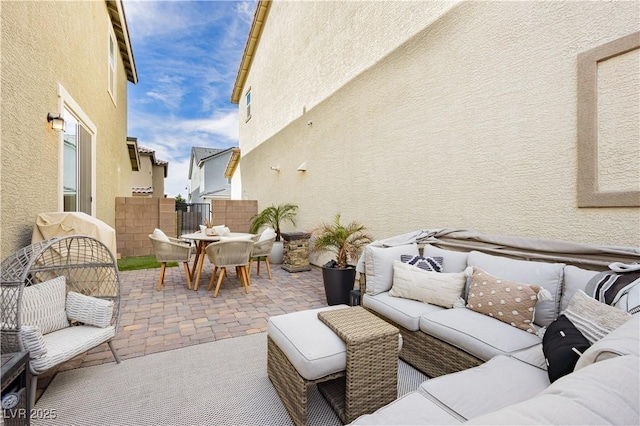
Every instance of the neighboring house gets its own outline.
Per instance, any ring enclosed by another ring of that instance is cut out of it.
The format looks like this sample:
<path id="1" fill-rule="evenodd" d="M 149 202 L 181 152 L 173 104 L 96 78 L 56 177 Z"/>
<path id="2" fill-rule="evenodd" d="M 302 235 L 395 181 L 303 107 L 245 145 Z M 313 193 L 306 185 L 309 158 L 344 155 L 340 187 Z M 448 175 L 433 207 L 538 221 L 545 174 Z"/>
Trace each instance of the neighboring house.
<path id="1" fill-rule="evenodd" d="M 191 184 L 191 191 L 187 201 L 191 203 L 209 203 L 214 199 L 232 199 L 232 175 L 237 165 L 240 154 L 239 148 L 218 149 L 197 147 L 192 147 L 189 169 L 189 177 Z"/>
<path id="2" fill-rule="evenodd" d="M 341 212 L 344 221 L 358 219 L 379 239 L 419 229 L 446 227 L 496 233 L 640 247 L 640 33 L 640 9 L 637 2 L 501 2 L 497 1 L 409 2 L 317 2 L 259 1 L 231 98 L 239 107 L 239 143 L 241 150 L 243 198 L 258 200 L 259 210 L 271 204 L 286 202 L 298 204 L 298 229 L 309 229 Z"/>
<path id="3" fill-rule="evenodd" d="M 138 146 L 139 162 L 138 170 L 132 173 L 131 188 L 132 196 L 137 196 L 161 198 L 165 198 L 164 187 L 164 180 L 167 176 L 168 170 L 168 162 L 156 158 L 154 150 L 140 146 Z M 135 138 L 128 138 L 129 141 L 135 140 Z"/>
<path id="4" fill-rule="evenodd" d="M 132 159 L 127 141 L 127 85 L 138 81 L 122 0 L 110 1 L 56 2 L 21 2 L 3 1 L 0 12 L 2 37 L 1 74 L 2 143 L 1 204 L 1 258 L 5 257 L 30 243 L 36 216 L 41 212 L 83 211 L 115 227 L 115 197 L 131 195 Z M 64 119 L 64 130 L 55 130 L 61 123 L 57 121 L 48 122 L 48 114 Z"/>

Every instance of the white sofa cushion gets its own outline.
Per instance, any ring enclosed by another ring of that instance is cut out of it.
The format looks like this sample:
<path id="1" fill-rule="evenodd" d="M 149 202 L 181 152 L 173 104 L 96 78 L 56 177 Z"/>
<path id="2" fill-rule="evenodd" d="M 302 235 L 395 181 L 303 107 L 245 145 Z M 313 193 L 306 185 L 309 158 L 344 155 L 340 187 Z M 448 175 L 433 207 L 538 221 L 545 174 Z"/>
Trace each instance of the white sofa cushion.
<path id="1" fill-rule="evenodd" d="M 597 362 L 623 355 L 631 355 L 640 356 L 640 315 L 636 314 L 631 319 L 596 342 L 583 353 L 576 364 L 574 371 L 580 369 Z"/>
<path id="2" fill-rule="evenodd" d="M 446 309 L 439 306 L 423 303 L 418 301 L 390 296 L 388 291 L 374 296 L 367 294 L 363 295 L 363 305 L 367 308 L 372 310 L 410 331 L 418 331 L 420 328 L 420 320 L 421 316 L 427 313 L 440 311 Z"/>
<path id="3" fill-rule="evenodd" d="M 455 416 L 448 411 L 419 393 L 417 392 L 411 392 L 372 413 L 358 417 L 351 425 L 453 425 L 461 424 L 464 420 Z"/>
<path id="4" fill-rule="evenodd" d="M 443 257 L 442 272 L 449 273 L 461 272 L 465 270 L 467 266 L 468 252 L 455 251 L 443 249 L 428 244 L 423 247 L 423 257 Z"/>
<path id="5" fill-rule="evenodd" d="M 308 380 L 313 380 L 345 370 L 346 366 L 346 344 L 342 339 L 317 318 L 317 313 L 323 311 L 347 308 L 346 304 L 302 311 L 270 317 L 268 321 L 267 332 L 269 336 L 283 352 L 302 377 Z"/>
<path id="6" fill-rule="evenodd" d="M 25 287 L 23 291 L 20 314 L 20 320 L 22 325 L 32 325 L 37 327 L 43 335 L 69 326 L 65 310 L 66 294 L 66 281 L 64 275 L 51 280 Z"/>
<path id="7" fill-rule="evenodd" d="M 552 297 L 552 301 L 541 301 L 537 303 L 534 323 L 543 326 L 549 325 L 558 316 L 565 264 L 527 261 L 512 259 L 500 256 L 495 256 L 476 251 L 470 251 L 468 259 L 469 266 L 476 266 L 497 277 L 526 284 L 541 286 L 549 291 Z"/>
<path id="8" fill-rule="evenodd" d="M 442 376 L 423 382 L 418 391 L 431 400 L 446 407 L 462 418 L 470 419 L 518 402 L 529 399 L 549 386 L 549 380 L 545 371 L 507 356 L 500 355 L 479 366 L 458 372 Z"/>
<path id="9" fill-rule="evenodd" d="M 397 260 L 393 260 L 393 284 L 389 292 L 390 296 L 416 300 L 421 302 L 433 304 L 447 308 L 452 308 L 455 301 L 461 297 L 466 281 L 466 275 L 464 272 L 452 273 L 444 273 L 424 270 Z"/>
<path id="10" fill-rule="evenodd" d="M 420 319 L 420 330 L 455 346 L 482 360 L 488 360 L 499 354 L 508 354 L 540 344 L 541 340 L 538 336 L 519 329 L 485 315 L 473 311 L 465 308 L 456 308 L 454 309 L 445 309 L 423 315 Z"/>
<path id="11" fill-rule="evenodd" d="M 114 326 L 102 328 L 91 326 L 74 326 L 58 330 L 54 332 L 44 335 L 45 345 L 47 351 L 46 355 L 30 360 L 30 367 L 33 374 L 40 374 L 61 363 L 85 352 L 100 344 L 109 340 L 115 336 L 116 332 Z"/>
<path id="12" fill-rule="evenodd" d="M 19 336 L 24 349 L 29 352 L 29 357 L 32 359 L 39 358 L 47 354 L 46 344 L 42 334 L 37 326 L 27 325 L 20 326 Z"/>
<path id="13" fill-rule="evenodd" d="M 572 265 L 567 265 L 564 269 L 564 282 L 562 294 L 560 312 L 564 311 L 568 306 L 570 301 L 578 289 L 579 290 L 585 291 L 587 284 L 598 272 L 596 271 L 588 270 L 576 267 Z"/>
<path id="14" fill-rule="evenodd" d="M 527 400 L 469 420 L 469 424 L 489 425 L 562 424 L 574 424 L 578 425 L 597 424 L 640 425 L 640 414 L 638 410 L 640 395 L 638 382 L 640 361 L 636 356 L 628 355 L 599 362 L 560 378 L 539 394 Z"/>
<path id="15" fill-rule="evenodd" d="M 365 249 L 364 253 L 365 259 L 366 293 L 373 295 L 388 291 L 392 287 L 393 271 L 393 260 L 401 260 L 401 255 L 410 255 L 412 256 L 419 255 L 418 244 L 409 244 L 407 245 L 388 247 L 377 247 L 369 244 Z"/>
<path id="16" fill-rule="evenodd" d="M 513 351 L 510 356 L 520 361 L 536 367 L 545 371 L 547 370 L 547 367 L 542 345 L 541 342 L 540 344 L 527 348 L 521 350 Z"/>

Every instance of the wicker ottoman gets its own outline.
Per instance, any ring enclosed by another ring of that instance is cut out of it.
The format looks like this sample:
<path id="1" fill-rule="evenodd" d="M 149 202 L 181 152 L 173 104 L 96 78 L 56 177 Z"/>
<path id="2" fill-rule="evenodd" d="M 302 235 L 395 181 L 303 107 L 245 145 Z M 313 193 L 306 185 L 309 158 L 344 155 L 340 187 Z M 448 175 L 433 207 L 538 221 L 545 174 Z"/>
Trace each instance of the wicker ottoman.
<path id="1" fill-rule="evenodd" d="M 288 314 L 270 318 L 268 326 L 268 375 L 287 410 L 296 425 L 305 425 L 307 421 L 307 388 L 315 383 L 344 423 L 349 423 L 362 414 L 370 413 L 387 404 L 397 398 L 398 329 L 360 307 L 347 307 L 340 305 L 331 307 Z"/>

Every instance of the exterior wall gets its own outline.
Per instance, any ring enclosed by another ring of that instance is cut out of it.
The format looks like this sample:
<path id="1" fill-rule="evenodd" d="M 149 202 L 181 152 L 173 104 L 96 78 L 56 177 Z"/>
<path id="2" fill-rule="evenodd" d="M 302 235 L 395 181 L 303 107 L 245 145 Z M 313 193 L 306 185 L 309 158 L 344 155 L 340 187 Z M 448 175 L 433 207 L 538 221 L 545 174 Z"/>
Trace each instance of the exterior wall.
<path id="1" fill-rule="evenodd" d="M 223 224 L 228 227 L 233 232 L 243 232 L 248 233 L 250 228 L 251 218 L 257 214 L 257 202 L 254 200 L 212 200 L 212 217 L 215 224 Z"/>
<path id="2" fill-rule="evenodd" d="M 118 51 L 116 106 L 107 92 L 108 31 L 111 24 L 105 2 L 2 2 L 1 13 L 2 40 L 1 107 L 3 114 L 1 133 L 2 147 L 1 185 L 2 189 L 0 257 L 4 258 L 29 243 L 36 215 L 42 212 L 61 210 L 62 184 L 59 169 L 62 146 L 62 134 L 52 130 L 46 119 L 48 113 L 59 113 L 63 108 L 58 92 L 61 85 L 97 128 L 95 155 L 96 160 L 94 205 L 96 217 L 110 225 L 115 226 L 115 197 L 131 194 L 130 179 L 131 168 L 126 145 L 127 112 L 127 78 L 121 56 Z"/>
<path id="3" fill-rule="evenodd" d="M 164 185 L 164 181 L 165 177 L 164 172 L 164 166 L 160 165 L 154 165 L 152 175 L 153 197 L 160 198 L 164 198 L 165 194 Z"/>
<path id="4" fill-rule="evenodd" d="M 240 137 L 243 155 L 247 154 L 259 144 L 296 119 L 302 116 L 352 79 L 375 64 L 390 51 L 437 19 L 459 1 L 418 2 L 410 1 L 388 1 L 384 2 L 356 1 L 347 2 L 321 1 L 298 2 L 277 0 L 272 2 L 258 47 L 240 101 Z M 252 117 L 245 125 L 246 115 L 245 94 L 251 87 Z"/>
<path id="5" fill-rule="evenodd" d="M 227 179 L 223 176 L 231 155 L 231 151 L 208 159 L 204 161 L 201 168 L 195 165 L 192 174 L 192 203 L 207 203 L 211 200 L 202 198 L 202 194 L 217 190 L 227 189 L 227 193 L 222 197 L 230 198 L 231 185 L 227 183 Z M 200 187 L 201 174 L 204 174 L 204 188 Z"/>
<path id="6" fill-rule="evenodd" d="M 170 236 L 176 236 L 176 222 L 175 199 L 169 198 L 117 197 L 115 206 L 116 214 L 116 234 L 118 257 L 142 256 L 154 254 L 148 237 L 156 227 Z"/>
<path id="7" fill-rule="evenodd" d="M 139 154 L 140 159 L 139 170 L 138 172 L 132 172 L 131 187 L 149 187 L 153 186 L 153 171 L 152 156 L 144 154 Z"/>
<path id="8" fill-rule="evenodd" d="M 340 212 L 345 221 L 356 219 L 367 225 L 375 238 L 383 238 L 418 229 L 445 227 L 477 230 L 481 232 L 640 247 L 640 209 L 632 207 L 610 208 L 577 208 L 577 105 L 576 58 L 579 53 L 640 30 L 640 12 L 635 2 L 465 2 L 434 18 L 431 3 L 415 4 L 356 2 L 368 11 L 369 20 L 357 19 L 358 13 L 347 3 L 273 2 L 243 92 L 252 87 L 252 118 L 247 122 L 240 120 L 240 137 L 243 197 L 257 200 L 260 206 L 287 202 L 298 204 L 298 230 L 308 230 Z M 315 92 L 299 82 L 311 75 L 333 75 L 332 55 L 347 63 L 346 68 L 356 70 Z M 375 49 L 382 42 L 379 61 L 350 63 L 354 49 Z M 385 43 L 376 36 L 379 28 L 400 32 L 406 42 Z M 336 43 L 346 20 L 359 36 Z M 410 28 L 395 24 L 410 15 Z M 413 14 L 401 16 L 400 11 L 413 6 Z M 307 164 L 307 172 L 295 171 L 304 160 Z M 279 163 L 280 173 L 269 169 Z M 382 18 L 375 22 L 375 7 Z M 242 99 L 239 117 L 244 118 Z"/>

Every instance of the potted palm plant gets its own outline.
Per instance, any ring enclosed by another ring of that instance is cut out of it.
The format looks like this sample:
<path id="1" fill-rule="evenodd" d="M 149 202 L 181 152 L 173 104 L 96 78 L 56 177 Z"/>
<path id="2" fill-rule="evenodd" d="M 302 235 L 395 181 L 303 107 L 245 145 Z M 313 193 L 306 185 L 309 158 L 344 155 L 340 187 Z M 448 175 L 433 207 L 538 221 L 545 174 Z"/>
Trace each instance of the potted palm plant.
<path id="1" fill-rule="evenodd" d="M 372 242 L 372 238 L 366 231 L 366 227 L 357 221 L 344 225 L 340 223 L 340 214 L 337 214 L 332 223 L 324 223 L 312 232 L 313 237 L 312 252 L 331 252 L 336 257 L 322 266 L 324 287 L 328 305 L 348 304 L 350 292 L 354 287 L 356 268 L 351 262 L 355 262 L 366 245 Z"/>
<path id="2" fill-rule="evenodd" d="M 287 204 L 272 205 L 264 209 L 256 215 L 251 218 L 250 232 L 255 234 L 259 232 L 261 228 L 268 226 L 274 229 L 276 234 L 276 238 L 269 260 L 272 264 L 278 264 L 282 263 L 283 257 L 283 244 L 281 240 L 281 225 L 288 222 L 295 226 L 295 219 L 298 207 L 297 205 L 286 203 Z"/>

